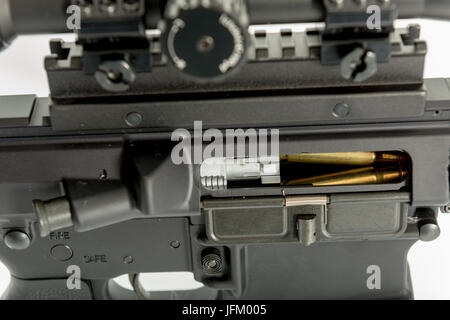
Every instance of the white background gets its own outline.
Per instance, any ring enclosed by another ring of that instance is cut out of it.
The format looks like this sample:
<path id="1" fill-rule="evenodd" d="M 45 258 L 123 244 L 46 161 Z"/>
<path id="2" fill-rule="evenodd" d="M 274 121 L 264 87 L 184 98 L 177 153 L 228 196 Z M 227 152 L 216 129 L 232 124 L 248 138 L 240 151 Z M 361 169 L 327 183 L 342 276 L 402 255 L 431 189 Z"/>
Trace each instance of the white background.
<path id="1" fill-rule="evenodd" d="M 11 47 L 0 53 L 0 95 L 25 94 L 33 93 L 39 96 L 47 96 L 49 92 L 45 73 L 43 67 L 43 58 L 48 52 L 48 39 L 57 37 L 68 40 L 73 39 L 73 35 L 60 35 L 56 36 L 26 36 L 17 38 Z M 439 221 L 441 229 L 441 236 L 436 240 L 429 243 L 419 242 L 415 244 L 409 253 L 408 257 L 412 274 L 413 284 L 416 299 L 450 299 L 450 215 L 440 214 Z M 410 22 L 422 24 L 422 38 L 428 41 L 429 52 L 426 62 L 425 77 L 450 77 L 450 22 L 446 22 L 426 20 L 410 20 L 398 22 L 399 26 Z M 191 274 L 178 274 L 176 278 L 170 274 L 157 274 L 144 276 L 144 286 L 150 290 L 193 288 L 199 285 L 193 281 Z M 9 280 L 9 271 L 0 263 L 0 294 L 7 288 Z M 122 277 L 118 282 L 127 287 L 126 277 Z"/>

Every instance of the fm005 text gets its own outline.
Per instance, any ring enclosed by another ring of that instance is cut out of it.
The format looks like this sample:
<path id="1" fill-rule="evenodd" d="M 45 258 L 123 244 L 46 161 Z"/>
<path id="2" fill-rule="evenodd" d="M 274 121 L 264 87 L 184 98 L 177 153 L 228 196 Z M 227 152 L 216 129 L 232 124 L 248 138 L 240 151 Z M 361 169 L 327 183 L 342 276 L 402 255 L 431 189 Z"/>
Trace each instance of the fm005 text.
<path id="1" fill-rule="evenodd" d="M 266 305 L 235 305 L 237 304 L 228 305 L 224 308 L 213 306 L 195 306 L 189 303 L 189 306 L 183 307 L 182 314 L 185 315 L 197 315 L 208 316 L 212 318 L 219 314 L 221 314 L 226 317 L 236 315 L 265 315 L 267 312 Z"/>

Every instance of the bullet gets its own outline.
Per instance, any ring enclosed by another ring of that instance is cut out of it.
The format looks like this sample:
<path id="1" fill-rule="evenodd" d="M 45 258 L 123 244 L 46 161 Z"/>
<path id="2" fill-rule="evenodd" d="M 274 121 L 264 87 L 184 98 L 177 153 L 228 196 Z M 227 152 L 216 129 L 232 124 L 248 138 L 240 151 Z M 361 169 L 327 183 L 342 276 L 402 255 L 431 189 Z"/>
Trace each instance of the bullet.
<path id="1" fill-rule="evenodd" d="M 341 153 L 304 153 L 288 155 L 281 155 L 279 160 L 283 161 L 301 163 L 319 164 L 340 165 L 351 165 L 366 166 L 383 162 L 404 162 L 406 158 L 404 154 L 400 153 L 378 152 L 343 152 Z"/>
<path id="2" fill-rule="evenodd" d="M 362 168 L 352 169 L 339 172 L 332 173 L 321 175 L 305 178 L 288 181 L 284 184 L 287 185 L 310 185 L 319 181 L 333 179 L 335 179 L 349 175 L 356 174 L 360 174 L 373 171 L 375 169 L 372 167 L 364 167 Z"/>
<path id="3" fill-rule="evenodd" d="M 390 168 L 376 169 L 372 167 L 365 167 L 329 174 L 316 176 L 308 178 L 293 180 L 286 182 L 286 185 L 302 185 L 323 186 L 346 185 L 380 184 L 394 182 L 399 182 L 406 178 L 408 173 L 405 169 L 396 167 Z"/>

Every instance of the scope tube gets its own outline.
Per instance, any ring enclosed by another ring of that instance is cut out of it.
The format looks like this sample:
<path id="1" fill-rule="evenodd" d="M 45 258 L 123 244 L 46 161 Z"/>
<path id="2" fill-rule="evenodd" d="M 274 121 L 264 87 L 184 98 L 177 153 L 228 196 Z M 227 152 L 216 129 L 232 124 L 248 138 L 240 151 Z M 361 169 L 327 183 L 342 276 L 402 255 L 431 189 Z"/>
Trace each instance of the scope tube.
<path id="1" fill-rule="evenodd" d="M 15 35 L 25 34 L 66 33 L 71 31 L 66 28 L 66 22 L 67 16 L 66 12 L 67 8 L 70 4 L 70 0 L 0 0 L 0 50 L 11 42 Z"/>
<path id="2" fill-rule="evenodd" d="M 0 50 L 8 45 L 13 38 L 14 38 L 15 34 L 10 12 L 9 1 L 4 0 L 0 0 Z"/>
<path id="3" fill-rule="evenodd" d="M 66 20 L 68 16 L 66 11 L 71 2 L 67 0 L 0 0 L 0 45 L 6 46 L 16 34 L 55 33 L 71 32 L 66 27 Z M 325 9 L 321 0 L 247 0 L 250 24 L 270 24 L 318 22 L 323 22 L 325 18 Z M 427 18 L 450 19 L 450 1 L 446 0 L 396 0 L 399 18 Z M 146 0 L 147 9 L 146 28 L 153 28 L 157 25 L 160 15 L 155 13 L 160 11 L 157 0 Z M 159 1 L 159 5 L 164 5 L 165 1 Z"/>

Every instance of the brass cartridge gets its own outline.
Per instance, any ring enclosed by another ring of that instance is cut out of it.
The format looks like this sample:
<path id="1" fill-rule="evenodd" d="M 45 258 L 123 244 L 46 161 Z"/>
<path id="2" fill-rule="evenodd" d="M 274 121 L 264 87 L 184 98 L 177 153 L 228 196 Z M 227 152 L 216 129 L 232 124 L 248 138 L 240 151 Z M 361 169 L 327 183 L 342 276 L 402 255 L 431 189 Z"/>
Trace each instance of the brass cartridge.
<path id="1" fill-rule="evenodd" d="M 376 169 L 372 167 L 365 167 L 354 169 L 306 178 L 288 181 L 284 184 L 289 186 L 296 185 L 328 186 L 339 185 L 351 185 L 374 184 L 380 184 L 394 182 L 398 181 L 399 182 L 406 178 L 408 174 L 407 170 L 399 167 Z"/>
<path id="2" fill-rule="evenodd" d="M 376 152 L 343 152 L 341 153 L 305 153 L 286 155 L 280 155 L 280 161 L 315 164 L 342 165 L 347 165 L 368 166 L 376 163 L 389 162 L 402 162 L 406 159 L 404 155 L 400 153 Z"/>

